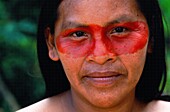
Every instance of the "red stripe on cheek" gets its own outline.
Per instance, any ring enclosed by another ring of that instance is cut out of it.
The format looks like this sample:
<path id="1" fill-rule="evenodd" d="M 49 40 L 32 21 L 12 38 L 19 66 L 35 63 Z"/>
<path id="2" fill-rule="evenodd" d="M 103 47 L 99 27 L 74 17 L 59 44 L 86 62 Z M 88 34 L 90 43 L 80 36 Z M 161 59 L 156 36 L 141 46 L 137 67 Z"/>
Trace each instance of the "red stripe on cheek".
<path id="1" fill-rule="evenodd" d="M 75 32 L 72 30 L 68 30 L 64 32 L 63 32 L 57 37 L 56 42 L 57 47 L 59 51 L 60 52 L 64 54 L 66 54 L 76 58 L 76 57 L 80 57 L 85 56 L 88 54 L 89 50 L 90 49 L 92 45 L 91 43 L 91 39 L 86 39 L 80 40 L 78 41 L 70 38 L 69 35 L 69 34 Z M 77 28 L 75 29 L 79 31 L 79 29 L 78 30 Z M 80 30 L 81 31 L 81 28 Z"/>
<path id="2" fill-rule="evenodd" d="M 119 36 L 113 35 L 111 38 L 112 45 L 114 50 L 115 54 L 120 55 L 125 54 L 134 53 L 143 48 L 146 44 L 148 39 L 149 33 L 147 25 L 143 22 L 128 22 L 130 23 L 126 23 L 122 26 L 124 26 L 130 29 L 130 31 L 126 34 L 122 36 Z"/>

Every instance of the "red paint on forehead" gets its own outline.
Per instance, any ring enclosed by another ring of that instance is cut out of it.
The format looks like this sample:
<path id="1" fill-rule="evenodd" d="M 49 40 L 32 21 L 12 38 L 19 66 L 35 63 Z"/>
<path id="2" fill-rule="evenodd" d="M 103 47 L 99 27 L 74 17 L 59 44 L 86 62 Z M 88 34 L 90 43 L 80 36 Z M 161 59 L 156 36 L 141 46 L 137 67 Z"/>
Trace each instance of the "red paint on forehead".
<path id="1" fill-rule="evenodd" d="M 110 25 L 105 27 L 102 27 L 98 25 L 89 25 L 88 27 L 84 27 L 68 29 L 64 31 L 57 37 L 56 42 L 57 47 L 59 51 L 59 52 L 70 55 L 72 57 L 81 57 L 86 56 L 92 54 L 95 56 L 104 55 L 107 53 L 114 53 L 114 55 L 118 55 L 135 53 L 136 52 L 141 49 L 146 45 L 148 38 L 149 33 L 148 32 L 148 28 L 145 22 L 127 22 L 125 23 L 118 23 L 114 25 Z M 78 40 L 71 37 L 71 33 L 72 34 L 77 31 L 81 31 L 84 32 L 89 35 L 88 36 L 87 38 L 79 39 Z M 116 33 L 110 33 L 115 27 L 123 27 L 127 29 L 129 29 L 124 33 L 120 34 Z"/>

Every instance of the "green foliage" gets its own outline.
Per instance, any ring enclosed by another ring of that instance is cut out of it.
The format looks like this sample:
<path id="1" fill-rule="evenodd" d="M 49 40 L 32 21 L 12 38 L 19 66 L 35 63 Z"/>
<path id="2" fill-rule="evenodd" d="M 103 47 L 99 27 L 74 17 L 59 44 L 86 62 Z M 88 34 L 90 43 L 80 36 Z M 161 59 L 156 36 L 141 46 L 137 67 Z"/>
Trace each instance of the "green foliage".
<path id="1" fill-rule="evenodd" d="M 169 30 L 170 24 L 170 10 L 169 6 L 170 2 L 169 0 L 159 0 L 159 1 L 161 8 L 163 16 L 164 22 L 165 35 L 167 40 L 170 39 L 169 35 L 170 37 L 170 28 Z"/>
<path id="2" fill-rule="evenodd" d="M 0 34 L 0 75 L 6 85 L 11 93 L 12 93 L 18 102 L 21 106 L 22 107 L 29 105 L 37 101 L 43 97 L 45 89 L 45 85 L 39 69 L 37 58 L 36 49 L 36 42 L 37 20 L 40 8 L 37 3 L 34 7 L 32 6 L 27 7 L 27 3 L 31 1 L 31 0 L 26 1 L 28 2 L 23 2 L 23 0 L 18 0 L 10 2 L 4 0 L 0 0 Z M 5 101 L 5 97 L 1 96 L 1 93 L 0 95 L 0 112 L 1 112 L 2 108 L 5 112 L 10 112 L 9 106 L 7 101 Z M 16 6 L 19 2 L 22 7 L 18 7 Z M 23 10 L 19 13 L 18 10 Z M 34 4 L 33 0 L 31 3 Z M 13 9 L 15 6 L 15 10 Z M 23 9 L 26 8 L 25 10 Z"/>
<path id="3" fill-rule="evenodd" d="M 1 1 L 0 2 L 0 20 L 3 19 L 7 19 L 8 18 L 8 14 L 5 7 L 4 3 Z"/>
<path id="4" fill-rule="evenodd" d="M 165 90 L 164 89 L 165 94 L 170 94 L 170 48 L 167 53 L 167 61 L 166 59 L 167 65 L 167 70 L 168 68 L 167 75 L 167 81 L 166 85 Z"/>
<path id="5" fill-rule="evenodd" d="M 166 55 L 167 69 L 168 70 L 167 73 L 168 78 L 167 83 L 165 89 L 165 91 L 163 91 L 167 94 L 170 93 L 170 28 L 169 30 L 170 26 L 170 9 L 169 4 L 170 6 L 170 0 L 159 0 L 159 1 L 163 15 L 164 21 L 164 25 L 166 40 L 165 39 L 166 45 L 166 52 L 167 50 Z"/>
<path id="6" fill-rule="evenodd" d="M 19 101 L 19 102 L 22 106 L 27 105 L 37 100 L 43 95 L 44 89 L 44 84 L 43 80 L 39 71 L 37 59 L 36 50 L 36 44 L 34 39 L 26 36 L 24 34 L 20 33 L 16 27 L 20 26 L 20 24 L 14 23 L 5 23 L 7 24 L 4 29 L 4 31 L 0 33 L 0 38 L 1 38 L 0 42 L 1 48 L 1 53 L 0 58 L 1 62 L 0 63 L 1 73 L 4 79 L 8 86 L 15 95 Z M 34 99 L 31 99 L 33 95 Z"/>

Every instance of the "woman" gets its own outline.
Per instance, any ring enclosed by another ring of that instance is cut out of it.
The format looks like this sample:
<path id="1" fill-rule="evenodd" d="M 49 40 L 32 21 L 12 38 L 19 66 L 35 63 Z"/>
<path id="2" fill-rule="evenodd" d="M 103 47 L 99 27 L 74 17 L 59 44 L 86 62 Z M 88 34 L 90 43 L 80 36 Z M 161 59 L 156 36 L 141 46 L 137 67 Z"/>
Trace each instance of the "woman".
<path id="1" fill-rule="evenodd" d="M 164 40 L 164 36 L 161 13 L 157 0 L 118 0 L 105 0 L 101 1 L 93 0 L 48 0 L 44 5 L 40 17 L 38 32 L 38 53 L 41 70 L 46 82 L 46 95 L 48 98 L 19 111 L 20 112 L 34 111 L 37 112 L 86 112 L 165 112 L 170 111 L 170 103 L 162 100 L 169 100 L 168 97 L 162 96 L 162 93 L 165 85 L 166 79 L 165 49 Z M 160 82 L 163 77 L 163 85 L 159 91 Z"/>

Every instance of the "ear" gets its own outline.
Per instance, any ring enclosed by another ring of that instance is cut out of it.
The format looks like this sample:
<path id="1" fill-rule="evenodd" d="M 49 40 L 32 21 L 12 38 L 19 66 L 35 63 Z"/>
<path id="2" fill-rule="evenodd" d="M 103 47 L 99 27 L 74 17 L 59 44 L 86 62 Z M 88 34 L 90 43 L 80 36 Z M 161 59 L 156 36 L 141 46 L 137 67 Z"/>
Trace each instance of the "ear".
<path id="1" fill-rule="evenodd" d="M 153 47 L 153 40 L 154 42 L 153 38 L 149 40 L 148 45 L 147 51 L 150 55 L 152 53 Z"/>
<path id="2" fill-rule="evenodd" d="M 52 35 L 49 27 L 47 27 L 45 31 L 46 43 L 48 48 L 50 60 L 51 59 L 54 61 L 58 61 L 59 59 L 59 58 L 54 42 L 54 35 Z"/>

